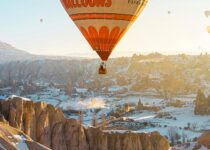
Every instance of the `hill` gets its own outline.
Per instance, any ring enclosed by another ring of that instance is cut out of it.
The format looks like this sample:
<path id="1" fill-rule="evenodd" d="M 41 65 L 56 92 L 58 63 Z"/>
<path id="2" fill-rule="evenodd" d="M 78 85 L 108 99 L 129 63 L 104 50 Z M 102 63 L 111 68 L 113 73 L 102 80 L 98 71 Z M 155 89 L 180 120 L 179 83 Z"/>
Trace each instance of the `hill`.
<path id="1" fill-rule="evenodd" d="M 23 60 L 31 57 L 33 56 L 29 53 L 25 51 L 21 50 L 18 49 L 7 43 L 3 42 L 0 41 L 0 62 L 16 61 L 21 60 Z"/>

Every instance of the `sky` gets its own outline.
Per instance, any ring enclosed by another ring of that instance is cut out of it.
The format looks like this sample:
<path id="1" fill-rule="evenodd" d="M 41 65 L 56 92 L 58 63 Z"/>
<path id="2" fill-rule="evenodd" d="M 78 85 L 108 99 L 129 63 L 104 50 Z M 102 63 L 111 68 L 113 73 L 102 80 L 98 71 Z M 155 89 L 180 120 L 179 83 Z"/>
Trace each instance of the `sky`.
<path id="1" fill-rule="evenodd" d="M 148 4 L 142 14 L 114 50 L 112 57 L 119 56 L 127 56 L 136 53 L 147 54 L 153 52 L 159 52 L 165 54 L 176 54 L 180 53 L 195 54 L 199 54 L 202 52 L 206 52 L 210 53 L 210 35 L 206 30 L 207 26 L 210 26 L 210 16 L 208 19 L 204 14 L 204 10 L 210 10 L 210 0 L 149 0 Z M 69 18 L 62 6 L 59 0 L 18 0 L 14 1 L 4 0 L 0 0 L 0 40 L 9 43 L 18 48 L 34 54 L 51 55 L 60 55 L 67 56 L 79 55 L 95 57 L 97 56 L 86 41 L 80 32 Z M 44 19 L 42 24 L 39 19 Z M 167 14 L 169 10 L 172 14 Z"/>

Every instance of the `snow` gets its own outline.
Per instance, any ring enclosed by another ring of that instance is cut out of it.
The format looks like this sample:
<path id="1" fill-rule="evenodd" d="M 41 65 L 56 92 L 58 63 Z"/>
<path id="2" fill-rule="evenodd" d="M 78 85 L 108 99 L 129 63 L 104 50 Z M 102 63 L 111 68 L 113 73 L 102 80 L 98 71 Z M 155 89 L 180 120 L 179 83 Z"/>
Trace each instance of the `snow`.
<path id="1" fill-rule="evenodd" d="M 196 143 L 194 142 L 190 143 L 188 144 L 190 145 L 183 144 L 185 145 L 180 145 L 179 147 L 179 145 L 174 147 L 179 150 L 192 150 L 196 145 Z M 202 147 L 197 150 L 210 150 L 204 146 L 200 146 Z"/>
<path id="2" fill-rule="evenodd" d="M 76 88 L 76 92 L 80 93 L 84 93 L 83 94 L 87 92 L 88 90 L 84 88 Z"/>
<path id="3" fill-rule="evenodd" d="M 43 91 L 35 94 L 28 95 L 27 97 L 37 102 L 43 101 L 44 102 L 50 104 L 54 106 L 58 106 L 61 102 L 64 102 L 70 99 L 69 96 L 65 95 L 65 93 L 59 89 L 53 88 L 48 88 Z"/>
<path id="4" fill-rule="evenodd" d="M 109 93 L 110 92 L 114 92 L 121 91 L 127 88 L 128 87 L 120 86 L 112 86 L 108 88 Z"/>
<path id="5" fill-rule="evenodd" d="M 113 98 L 110 98 L 109 100 L 113 107 L 113 105 L 120 105 L 121 105 L 121 106 L 125 104 L 126 103 L 131 103 L 138 104 L 140 98 L 143 104 L 153 105 L 157 105 L 156 106 L 160 105 L 163 100 L 158 98 L 145 97 L 131 96 L 124 96 L 126 97 L 115 99 L 117 100 L 113 100 Z"/>
<path id="6" fill-rule="evenodd" d="M 102 113 L 106 115 L 110 113 L 111 111 L 119 108 L 125 104 L 132 104 L 137 105 L 140 98 L 143 105 L 149 106 L 159 106 L 162 110 L 158 112 L 146 111 L 134 111 L 136 112 L 126 114 L 121 117 L 126 117 L 133 120 L 133 123 L 141 124 L 146 122 L 150 123 L 156 126 L 150 126 L 135 128 L 135 132 L 150 132 L 157 131 L 164 136 L 168 136 L 168 131 L 170 127 L 176 128 L 176 131 L 181 135 L 183 133 L 187 134 L 189 140 L 193 140 L 195 137 L 199 137 L 205 129 L 210 129 L 210 116 L 198 116 L 194 115 L 194 102 L 196 95 L 194 94 L 185 95 L 181 95 L 174 97 L 174 100 L 180 100 L 186 103 L 185 107 L 179 108 L 165 106 L 167 102 L 161 98 L 157 98 L 153 90 L 150 90 L 148 95 L 147 91 L 135 92 L 129 91 L 124 94 L 112 94 L 118 91 L 128 87 L 126 86 L 121 87 L 117 86 L 113 86 L 108 88 L 110 92 L 109 94 L 95 93 L 88 94 L 88 90 L 83 88 L 77 88 L 77 92 L 85 93 L 85 97 L 79 94 L 75 97 L 71 97 L 65 94 L 65 92 L 59 89 L 49 87 L 42 91 L 38 93 L 27 95 L 26 97 L 35 101 L 43 101 L 53 105 L 67 111 L 66 116 L 70 118 L 79 119 L 79 114 L 76 113 L 79 111 L 84 111 L 84 124 L 90 127 L 93 115 L 94 115 L 98 118 L 98 122 L 100 122 L 101 116 Z M 172 120 L 166 117 L 158 118 L 156 117 L 159 112 L 170 114 L 172 116 Z M 192 124 L 196 124 L 196 130 L 186 129 L 188 123 Z M 75 113 L 70 113 L 72 112 L 67 110 L 76 110 Z M 129 123 L 124 126 L 129 128 Z M 14 95 L 10 97 L 18 97 Z"/>
<path id="7" fill-rule="evenodd" d="M 173 118 L 176 118 L 176 120 L 172 119 L 160 118 L 155 118 L 156 113 L 154 112 L 148 112 L 146 111 L 142 113 L 136 113 L 128 117 L 135 120 L 136 121 L 146 121 L 144 120 L 157 124 L 158 124 L 162 127 L 155 127 L 153 128 L 151 127 L 140 130 L 138 131 L 141 132 L 148 132 L 159 131 L 162 135 L 167 136 L 169 127 L 172 127 L 177 128 L 177 132 L 180 134 L 185 133 L 189 136 L 187 137 L 192 140 L 193 138 L 198 137 L 202 134 L 202 130 L 209 129 L 210 127 L 210 117 L 208 116 L 198 116 L 194 115 L 194 109 L 193 100 L 195 99 L 186 98 L 185 100 L 188 102 L 186 107 L 181 108 L 169 107 L 162 109 L 162 112 L 165 112 L 170 113 Z M 195 131 L 191 130 L 187 130 L 183 129 L 188 126 L 187 125 L 189 122 L 192 126 L 192 124 L 196 124 L 196 128 Z M 154 100 L 151 100 L 150 104 L 154 102 Z M 145 99 L 142 99 L 143 102 L 145 102 Z"/>
<path id="8" fill-rule="evenodd" d="M 26 139 L 25 139 L 24 135 L 14 135 L 14 139 L 15 137 L 18 141 L 18 143 L 16 143 L 16 145 L 19 149 L 20 150 L 29 150 L 29 149 L 26 143 L 25 142 Z"/>
<path id="9" fill-rule="evenodd" d="M 139 121 L 152 119 L 156 116 L 154 115 L 147 115 L 149 116 L 140 117 L 134 120 Z"/>
<path id="10" fill-rule="evenodd" d="M 132 119 L 136 122 L 149 122 L 159 126 L 153 127 L 146 127 L 135 132 L 151 132 L 156 131 L 160 132 L 164 136 L 168 136 L 168 131 L 170 127 L 176 128 L 178 133 L 181 135 L 183 133 L 187 134 L 189 140 L 193 140 L 195 137 L 199 137 L 203 132 L 202 130 L 209 129 L 210 127 L 210 116 L 198 116 L 194 115 L 194 106 L 193 102 L 195 98 L 195 95 L 185 95 L 174 98 L 175 99 L 179 99 L 187 103 L 185 107 L 180 108 L 170 107 L 165 107 L 166 102 L 162 98 L 146 97 L 133 96 L 115 97 L 107 97 L 103 96 L 94 98 L 89 98 L 83 99 L 79 98 L 71 99 L 70 101 L 62 102 L 60 106 L 64 109 L 82 110 L 85 111 L 84 118 L 84 122 L 87 126 L 91 124 L 92 114 L 95 112 L 90 109 L 95 109 L 100 108 L 98 109 L 102 109 L 96 114 L 100 122 L 100 114 L 102 113 L 106 114 L 113 110 L 117 109 L 117 106 L 121 106 L 126 103 L 130 103 L 137 104 L 140 98 L 143 104 L 149 106 L 159 106 L 162 108 L 160 112 L 165 112 L 170 114 L 174 118 L 170 119 L 165 118 L 167 117 L 160 118 L 156 118 L 157 112 L 148 111 L 136 112 L 125 116 Z M 188 130 L 184 129 L 188 123 L 192 124 L 196 124 L 196 130 Z M 78 116 L 76 114 L 68 116 L 73 118 L 78 119 Z M 93 101 L 91 100 L 96 99 Z"/>
<path id="11" fill-rule="evenodd" d="M 132 131 L 122 130 L 103 130 L 104 133 L 111 133 L 109 134 L 113 133 L 117 133 L 124 134 L 129 132 L 130 133 Z"/>
<path id="12" fill-rule="evenodd" d="M 59 106 L 64 109 L 79 110 L 94 109 L 99 109 L 104 108 L 106 107 L 106 103 L 103 99 L 99 98 L 90 98 L 86 99 L 79 99 L 81 100 L 76 99 L 69 101 L 64 102 Z"/>
<path id="13" fill-rule="evenodd" d="M 32 101 L 30 99 L 22 97 L 16 95 L 12 95 L 5 100 L 7 100 L 16 98 L 20 98 L 25 101 Z"/>
<path id="14" fill-rule="evenodd" d="M 166 101 L 160 98 L 151 97 L 143 96 L 141 97 L 136 95 L 132 96 L 128 96 L 110 97 L 105 96 L 97 97 L 86 98 L 82 99 L 78 97 L 73 99 L 62 102 L 59 106 L 64 109 L 78 110 L 82 110 L 84 112 L 84 124 L 89 125 L 91 124 L 92 117 L 95 112 L 94 109 L 100 109 L 96 115 L 100 123 L 100 116 L 102 113 L 107 114 L 111 111 L 117 109 L 119 105 L 120 107 L 127 103 L 134 104 L 138 104 L 139 98 L 144 105 L 151 106 L 157 106 L 161 107 L 161 112 L 165 112 L 170 114 L 174 118 L 170 119 L 165 118 L 167 117 L 160 118 L 156 118 L 157 112 L 147 111 L 135 112 L 124 116 L 132 119 L 136 122 L 149 122 L 156 125 L 154 128 L 149 126 L 142 129 L 137 130 L 136 132 L 151 132 L 156 131 L 160 132 L 160 134 L 164 136 L 168 136 L 168 131 L 170 127 L 176 128 L 178 133 L 181 135 L 183 133 L 187 134 L 189 140 L 193 140 L 195 137 L 199 137 L 203 132 L 202 130 L 209 129 L 210 127 L 210 116 L 198 116 L 194 115 L 194 104 L 195 94 L 190 95 L 184 95 L 173 98 L 175 99 L 179 99 L 186 102 L 186 106 L 180 108 L 170 107 L 166 107 Z M 196 124 L 196 130 L 186 130 L 186 128 L 188 123 L 192 124 Z M 76 114 L 69 114 L 69 117 L 77 119 L 80 117 Z"/>
<path id="15" fill-rule="evenodd" d="M 4 96 L 0 95 L 0 100 L 5 100 L 6 98 L 6 96 Z"/>

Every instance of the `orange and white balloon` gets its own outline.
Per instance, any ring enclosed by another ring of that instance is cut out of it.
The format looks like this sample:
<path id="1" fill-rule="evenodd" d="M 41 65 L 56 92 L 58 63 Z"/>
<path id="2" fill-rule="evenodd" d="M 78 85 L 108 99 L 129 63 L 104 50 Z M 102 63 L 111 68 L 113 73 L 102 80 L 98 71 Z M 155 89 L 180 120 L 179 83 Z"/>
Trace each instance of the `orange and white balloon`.
<path id="1" fill-rule="evenodd" d="M 142 12 L 146 5 L 148 0 L 60 0 L 63 6 L 70 17 L 74 22 L 82 33 L 91 46 L 93 50 L 95 50 L 103 61 L 107 61 L 114 48 L 126 32 Z"/>

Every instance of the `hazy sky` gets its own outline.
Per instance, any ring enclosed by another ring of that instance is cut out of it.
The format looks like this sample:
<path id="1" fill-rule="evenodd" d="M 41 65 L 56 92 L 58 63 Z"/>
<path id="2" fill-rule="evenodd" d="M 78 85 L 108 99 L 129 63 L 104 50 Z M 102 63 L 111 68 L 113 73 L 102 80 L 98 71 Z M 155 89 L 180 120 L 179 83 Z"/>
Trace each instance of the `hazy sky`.
<path id="1" fill-rule="evenodd" d="M 204 10 L 210 10 L 210 0 L 149 0 L 149 2 L 143 13 L 121 41 L 115 49 L 113 56 L 120 55 L 126 56 L 135 52 L 144 54 L 156 51 L 166 54 L 186 53 L 195 54 L 202 52 L 210 52 L 210 34 L 207 33 L 206 28 L 210 23 L 210 17 L 206 18 L 204 14 Z M 64 55 L 76 53 L 80 53 L 83 55 L 91 55 L 96 56 L 82 35 L 69 18 L 60 3 L 60 0 L 0 0 L 0 40 L 11 44 L 18 48 L 37 54 Z M 40 18 L 43 18 L 43 23 L 40 23 Z M 170 16 L 168 13 L 170 11 Z"/>

